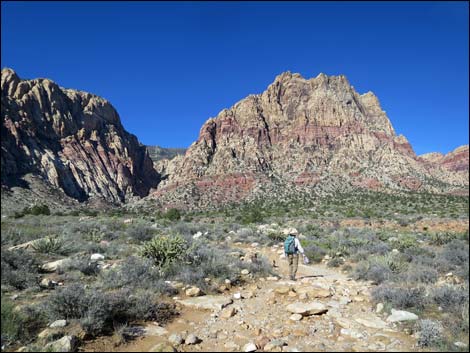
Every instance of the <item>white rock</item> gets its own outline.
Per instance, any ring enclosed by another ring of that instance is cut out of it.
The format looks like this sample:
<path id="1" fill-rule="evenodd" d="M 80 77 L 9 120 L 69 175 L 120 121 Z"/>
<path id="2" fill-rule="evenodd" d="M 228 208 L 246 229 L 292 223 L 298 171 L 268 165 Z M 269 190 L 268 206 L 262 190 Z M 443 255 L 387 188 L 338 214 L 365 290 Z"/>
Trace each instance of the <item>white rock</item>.
<path id="1" fill-rule="evenodd" d="M 189 334 L 185 339 L 185 344 L 190 345 L 196 344 L 200 342 L 200 339 L 194 334 Z"/>
<path id="2" fill-rule="evenodd" d="M 201 289 L 197 287 L 191 287 L 185 291 L 185 294 L 190 297 L 196 297 L 200 295 L 201 295 Z"/>
<path id="3" fill-rule="evenodd" d="M 378 329 L 383 329 L 387 328 L 387 324 L 382 320 L 375 316 L 371 315 L 367 317 L 356 318 L 355 321 L 369 328 Z"/>
<path id="4" fill-rule="evenodd" d="M 288 318 L 293 321 L 298 321 L 302 320 L 303 316 L 300 314 L 293 314 Z"/>
<path id="5" fill-rule="evenodd" d="M 467 348 L 467 344 L 466 344 L 463 342 L 457 341 L 459 342 L 454 342 L 454 344 L 456 347 L 463 348 Z"/>
<path id="6" fill-rule="evenodd" d="M 384 304 L 382 303 L 378 303 L 376 307 L 376 313 L 380 313 L 382 312 L 384 308 Z"/>
<path id="7" fill-rule="evenodd" d="M 53 328 L 64 327 L 67 325 L 67 321 L 63 319 L 61 320 L 57 320 L 50 324 L 49 327 Z"/>
<path id="8" fill-rule="evenodd" d="M 180 334 L 173 334 L 169 336 L 168 341 L 172 344 L 177 346 L 182 344 L 184 340 L 183 339 Z"/>
<path id="9" fill-rule="evenodd" d="M 247 269 L 243 269 L 242 271 L 241 269 L 241 274 L 243 275 L 247 275 L 251 272 Z"/>
<path id="10" fill-rule="evenodd" d="M 46 272 L 53 272 L 63 265 L 69 260 L 67 259 L 62 259 L 55 261 L 46 263 L 41 266 L 41 269 Z"/>
<path id="11" fill-rule="evenodd" d="M 241 293 L 234 293 L 233 296 L 234 299 L 241 299 Z"/>
<path id="12" fill-rule="evenodd" d="M 299 302 L 294 302 L 296 303 L 289 304 L 286 308 L 286 310 L 292 313 L 296 314 L 300 314 L 304 316 L 306 316 L 320 314 L 324 313 L 328 311 L 327 307 L 324 304 L 316 302 L 307 303 Z"/>
<path id="13" fill-rule="evenodd" d="M 257 348 L 255 344 L 251 342 L 249 343 L 248 343 L 243 347 L 243 351 L 246 352 L 253 352 L 257 350 Z"/>
<path id="14" fill-rule="evenodd" d="M 51 350 L 55 352 L 74 352 L 78 345 L 78 341 L 77 337 L 73 336 L 65 336 L 60 339 L 47 344 L 45 347 L 46 351 Z"/>
<path id="15" fill-rule="evenodd" d="M 199 231 L 195 234 L 194 234 L 192 238 L 194 239 L 198 239 L 199 238 L 203 235 L 202 232 Z"/>
<path id="16" fill-rule="evenodd" d="M 397 310 L 391 309 L 391 314 L 387 319 L 388 322 L 394 322 L 409 321 L 413 321 L 418 320 L 418 316 L 415 314 L 407 311 Z"/>
<path id="17" fill-rule="evenodd" d="M 93 261 L 100 261 L 105 259 L 105 256 L 101 254 L 97 253 L 90 255 L 90 260 Z"/>

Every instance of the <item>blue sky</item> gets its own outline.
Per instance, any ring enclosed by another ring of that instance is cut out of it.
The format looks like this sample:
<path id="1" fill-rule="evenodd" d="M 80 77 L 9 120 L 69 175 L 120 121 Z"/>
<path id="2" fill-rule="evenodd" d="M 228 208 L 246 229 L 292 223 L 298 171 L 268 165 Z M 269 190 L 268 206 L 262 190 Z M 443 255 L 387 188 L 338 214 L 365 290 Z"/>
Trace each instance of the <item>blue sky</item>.
<path id="1" fill-rule="evenodd" d="M 277 74 L 289 70 L 310 78 L 321 72 L 331 75 L 344 74 L 360 94 L 371 90 L 378 96 L 396 131 L 406 136 L 418 154 L 434 151 L 447 152 L 462 144 L 468 144 L 469 112 L 469 40 L 468 35 L 469 11 L 467 2 L 244 2 L 133 2 L 1 2 L 1 66 L 13 68 L 21 78 L 49 77 L 64 87 L 84 90 L 105 97 L 116 107 L 127 130 L 136 135 L 142 143 L 173 147 L 188 147 L 197 137 L 201 126 L 206 120 L 250 94 L 263 92 Z"/>

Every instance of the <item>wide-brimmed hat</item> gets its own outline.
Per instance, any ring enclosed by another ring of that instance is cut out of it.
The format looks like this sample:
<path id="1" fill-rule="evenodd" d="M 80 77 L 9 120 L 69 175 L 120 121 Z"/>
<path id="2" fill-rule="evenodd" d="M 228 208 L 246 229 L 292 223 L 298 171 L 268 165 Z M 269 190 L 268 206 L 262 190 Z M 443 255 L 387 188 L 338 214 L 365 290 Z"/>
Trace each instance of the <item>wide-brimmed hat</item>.
<path id="1" fill-rule="evenodd" d="M 299 234 L 297 229 L 290 227 L 292 228 L 287 228 L 283 231 L 285 235 L 297 235 Z"/>

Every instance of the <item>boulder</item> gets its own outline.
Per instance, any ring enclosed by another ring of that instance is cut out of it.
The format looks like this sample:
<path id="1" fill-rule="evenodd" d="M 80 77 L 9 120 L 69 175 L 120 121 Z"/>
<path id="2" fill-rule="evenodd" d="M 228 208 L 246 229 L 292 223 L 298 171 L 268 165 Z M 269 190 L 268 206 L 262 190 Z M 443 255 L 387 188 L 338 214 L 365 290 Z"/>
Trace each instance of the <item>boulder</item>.
<path id="1" fill-rule="evenodd" d="M 245 344 L 243 348 L 243 352 L 253 352 L 257 350 L 257 347 L 255 343 L 251 342 L 246 344 Z"/>
<path id="2" fill-rule="evenodd" d="M 173 334 L 169 336 L 168 340 L 172 345 L 176 346 L 181 345 L 184 341 L 180 334 Z"/>
<path id="3" fill-rule="evenodd" d="M 41 266 L 41 270 L 45 272 L 54 272 L 60 267 L 64 265 L 68 260 L 67 258 L 65 259 L 63 259 L 51 262 L 46 263 Z"/>
<path id="4" fill-rule="evenodd" d="M 190 297 L 196 297 L 201 295 L 201 289 L 197 287 L 191 287 L 185 291 L 185 294 Z"/>
<path id="5" fill-rule="evenodd" d="M 194 334 L 189 334 L 185 339 L 185 343 L 186 345 L 190 345 L 199 344 L 197 343 L 201 342 L 200 338 Z"/>
<path id="6" fill-rule="evenodd" d="M 49 327 L 52 328 L 56 328 L 65 327 L 67 325 L 67 321 L 63 319 L 61 320 L 57 320 L 50 324 Z"/>
<path id="7" fill-rule="evenodd" d="M 236 313 L 237 312 L 235 308 L 234 307 L 230 307 L 222 310 L 219 316 L 220 317 L 226 319 L 227 319 L 234 316 Z"/>
<path id="8" fill-rule="evenodd" d="M 418 320 L 419 317 L 415 314 L 407 311 L 400 310 L 396 310 L 392 309 L 391 314 L 387 319 L 388 322 L 395 322 L 410 321 L 414 321 Z"/>
<path id="9" fill-rule="evenodd" d="M 49 343 L 45 346 L 46 351 L 51 350 L 55 352 L 71 352 L 75 351 L 78 346 L 79 341 L 77 337 L 75 336 L 65 336 L 60 339 Z"/>
<path id="10" fill-rule="evenodd" d="M 105 259 L 105 256 L 101 254 L 97 253 L 90 255 L 90 260 L 94 262 L 101 261 Z"/>
<path id="11" fill-rule="evenodd" d="M 369 315 L 371 316 L 356 318 L 355 321 L 367 327 L 375 329 L 383 329 L 387 328 L 387 326 L 386 322 L 385 322 L 379 318 L 373 315 Z"/>

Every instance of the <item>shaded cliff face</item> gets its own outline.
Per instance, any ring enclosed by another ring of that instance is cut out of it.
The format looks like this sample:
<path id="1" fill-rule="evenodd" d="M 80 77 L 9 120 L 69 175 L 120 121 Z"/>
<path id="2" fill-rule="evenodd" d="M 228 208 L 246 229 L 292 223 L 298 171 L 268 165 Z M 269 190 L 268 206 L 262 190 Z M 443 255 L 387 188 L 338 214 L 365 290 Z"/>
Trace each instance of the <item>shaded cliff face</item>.
<path id="1" fill-rule="evenodd" d="M 1 112 L 2 118 L 1 139 L 1 179 L 2 185 L 12 186 L 21 185 L 23 176 L 29 174 L 38 175 L 50 184 L 64 191 L 66 195 L 81 201 L 96 197 L 112 202 L 122 202 L 134 196 L 146 196 L 151 188 L 156 187 L 159 181 L 159 176 L 153 168 L 145 146 L 141 145 L 135 136 L 126 132 L 115 109 L 104 99 L 88 93 L 64 88 L 47 79 L 21 80 L 12 69 L 3 69 L 1 73 Z"/>
<path id="2" fill-rule="evenodd" d="M 404 136 L 397 136 L 386 114 L 382 109 L 376 96 L 371 92 L 359 95 L 344 76 L 328 76 L 321 74 L 311 79 L 305 79 L 298 74 L 287 72 L 278 76 L 263 94 L 249 96 L 210 119 L 201 128 L 198 140 L 191 145 L 184 156 L 180 156 L 169 162 L 165 169 L 166 175 L 154 196 L 175 204 L 182 202 L 188 204 L 195 198 L 198 203 L 202 198 L 206 204 L 213 202 L 230 202 L 246 198 L 261 185 L 265 187 L 269 184 L 283 185 L 287 188 L 325 186 L 338 178 L 339 187 L 362 187 L 370 189 L 431 190 L 425 182 L 431 175 L 428 165 L 418 158 Z M 451 180 L 460 185 L 462 180 Z"/>

